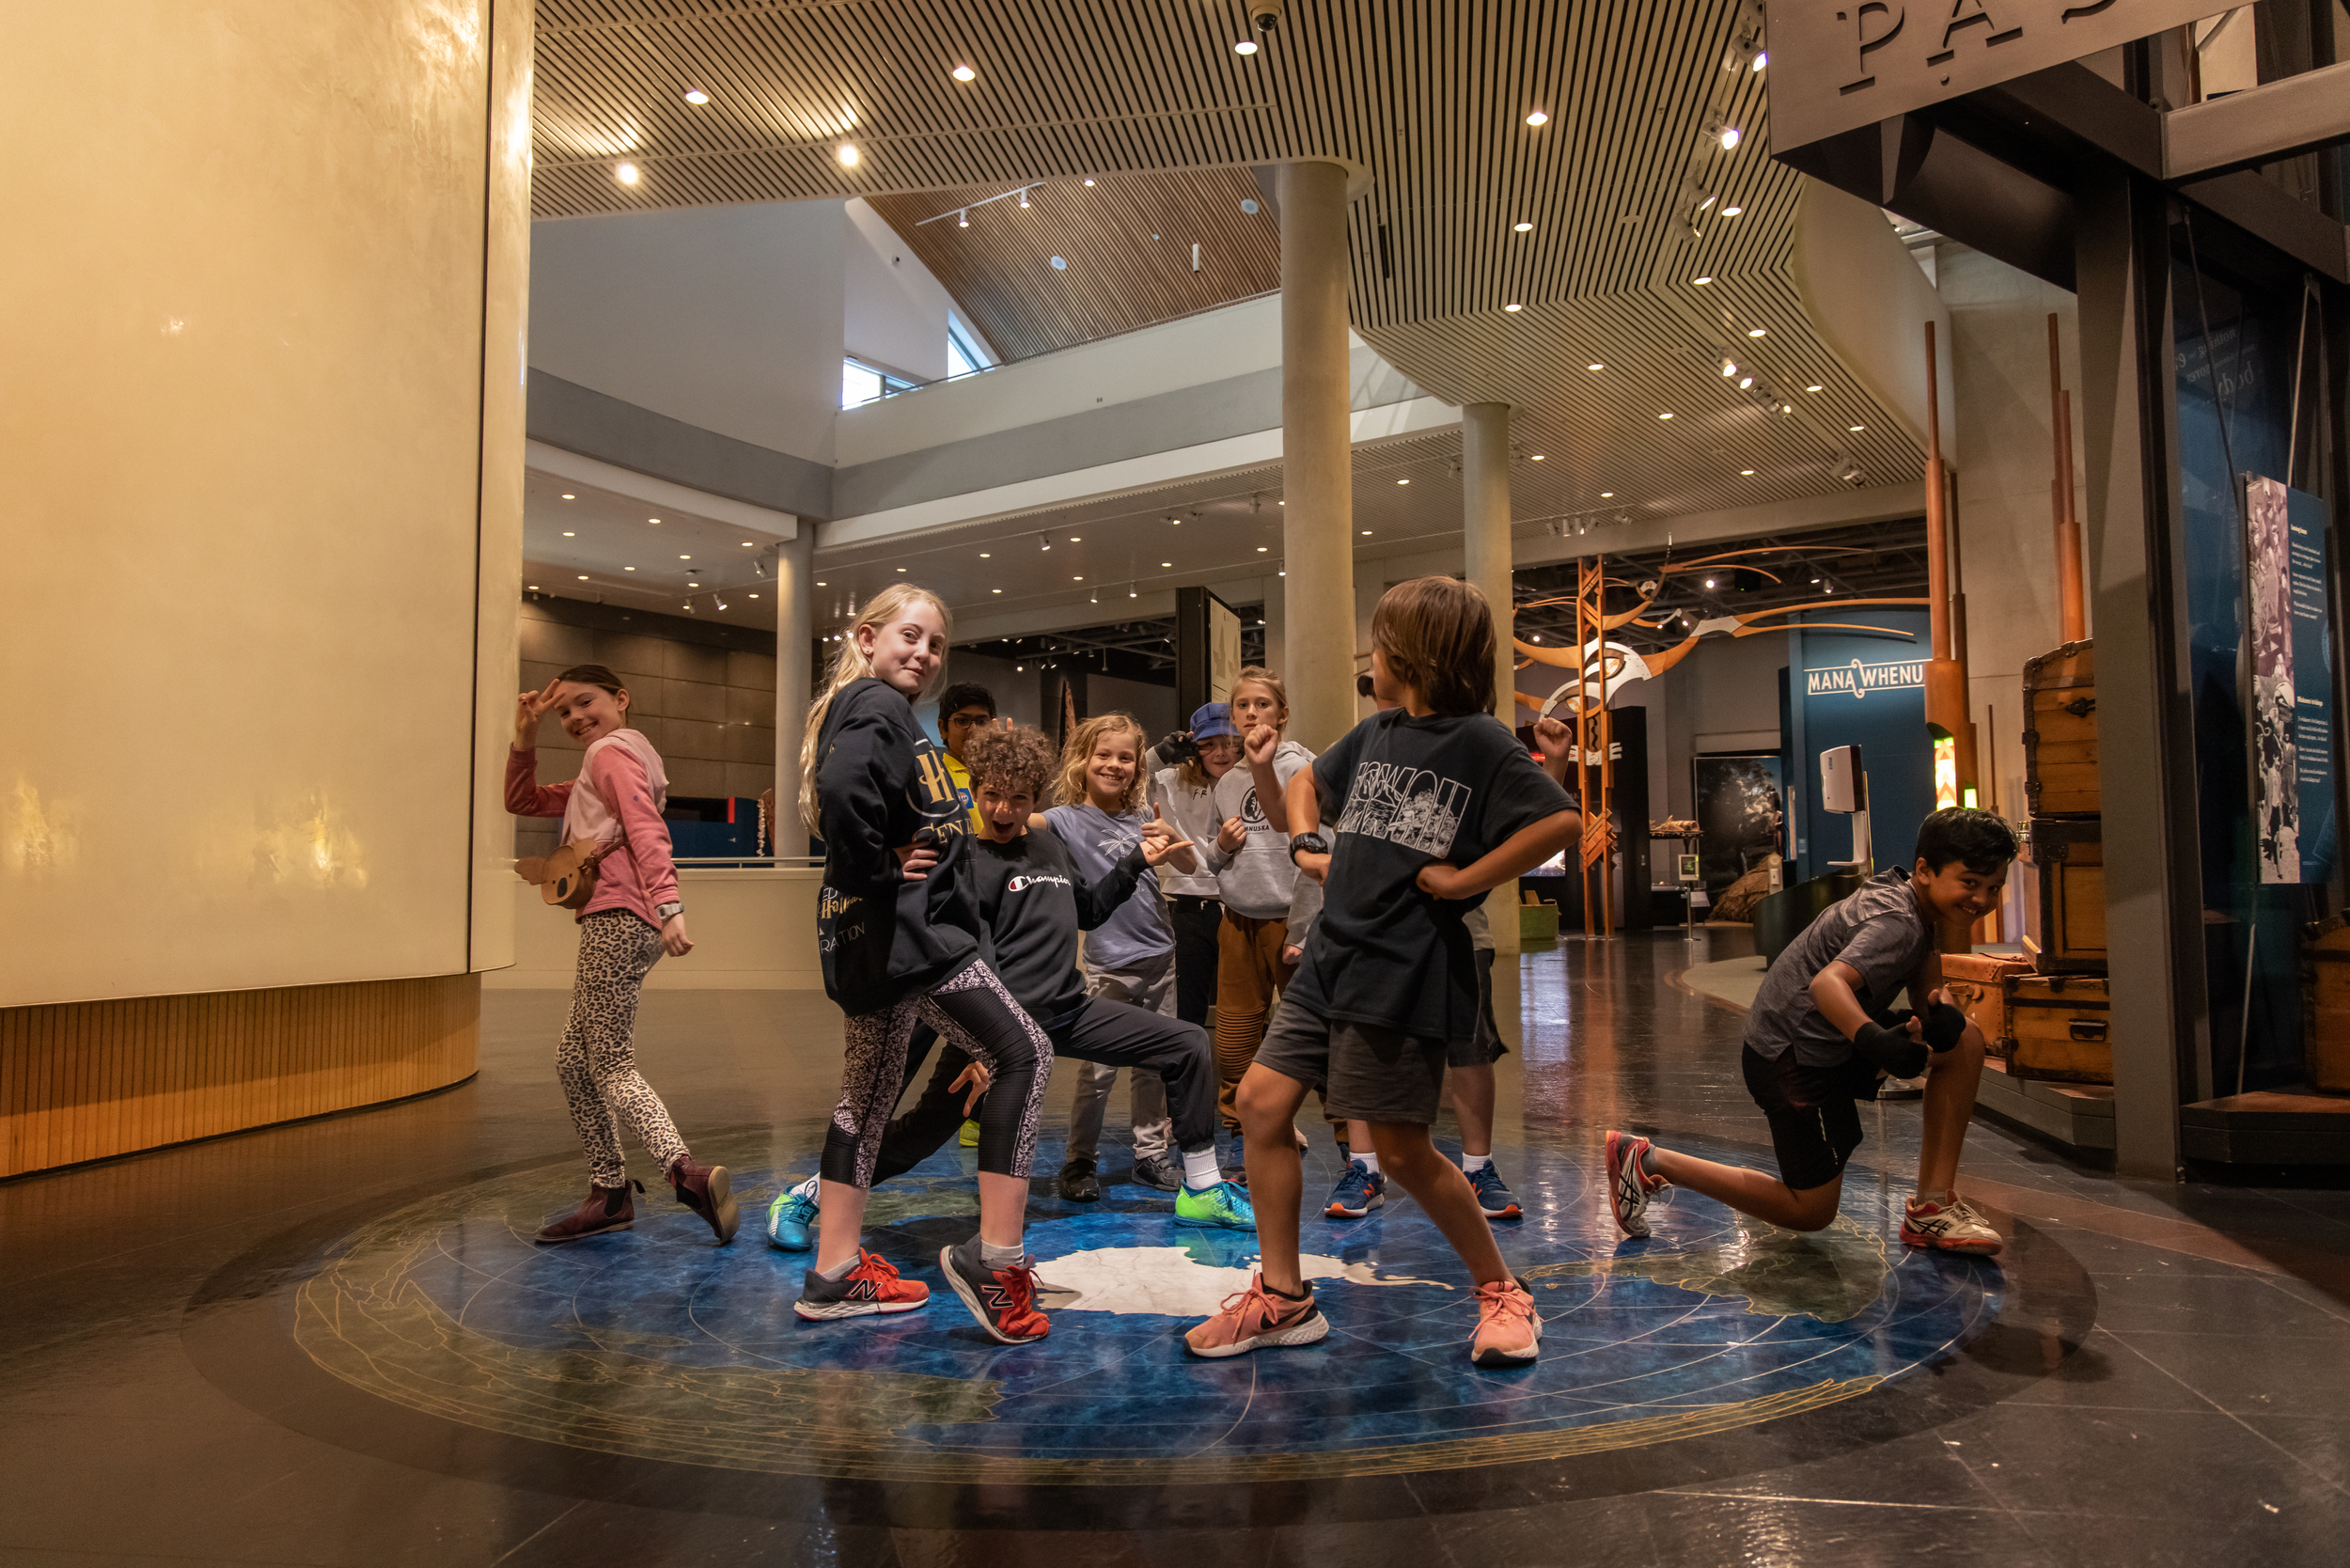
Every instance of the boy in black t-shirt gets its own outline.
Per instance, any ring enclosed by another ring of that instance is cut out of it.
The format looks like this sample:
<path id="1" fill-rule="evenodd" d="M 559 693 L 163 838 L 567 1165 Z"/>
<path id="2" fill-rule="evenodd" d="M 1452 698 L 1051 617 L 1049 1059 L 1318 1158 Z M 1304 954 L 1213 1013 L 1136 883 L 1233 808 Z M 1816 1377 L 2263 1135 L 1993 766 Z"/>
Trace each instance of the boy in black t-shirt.
<path id="1" fill-rule="evenodd" d="M 1881 1074 L 1907 1079 L 1926 1073 L 1918 1193 L 1907 1201 L 1900 1235 L 1906 1246 L 1959 1252 L 1996 1253 L 2002 1238 L 1952 1187 L 1984 1060 L 1983 1038 L 1941 988 L 1936 929 L 1968 927 L 1997 905 L 2016 844 L 2007 823 L 1989 811 L 1954 808 L 1935 811 L 1919 826 L 1914 868 L 1889 868 L 1821 914 L 1770 965 L 1746 1025 L 1742 1060 L 1745 1081 L 1770 1125 L 1779 1177 L 1656 1148 L 1648 1139 L 1611 1130 L 1604 1137 L 1603 1156 L 1613 1215 L 1625 1235 L 1647 1236 L 1646 1208 L 1655 1193 L 1677 1184 L 1767 1223 L 1805 1232 L 1825 1229 L 1837 1215 L 1844 1166 L 1863 1137 L 1855 1101 L 1874 1100 Z M 1904 984 L 1915 1011 L 1888 1010 Z"/>
<path id="2" fill-rule="evenodd" d="M 1284 799 L 1265 804 L 1300 870 L 1325 885 L 1325 900 L 1275 1024 L 1239 1088 L 1238 1102 L 1261 1241 L 1261 1273 L 1218 1313 L 1185 1335 L 1191 1352 L 1213 1357 L 1321 1340 L 1329 1328 L 1303 1279 L 1297 1246 L 1302 1177 L 1291 1124 L 1309 1088 L 1321 1087 L 1332 1117 L 1367 1121 L 1382 1168 L 1426 1210 L 1470 1268 L 1480 1315 L 1471 1355 L 1480 1367 L 1521 1366 L 1536 1357 L 1541 1327 L 1529 1295 L 1508 1271 L 1470 1182 L 1431 1141 L 1449 1052 L 1476 1039 L 1479 999 L 1473 945 L 1462 917 L 1476 900 L 1559 852 L 1580 830 L 1576 805 L 1493 715 L 1496 642 L 1489 607 L 1476 588 L 1446 576 L 1402 583 L 1382 597 L 1371 620 L 1375 695 L 1402 705 L 1367 719 L 1290 781 Z M 1248 737 L 1268 761 L 1277 736 L 1264 729 Z M 1337 820 L 1327 842 L 1318 830 L 1327 815 Z"/>

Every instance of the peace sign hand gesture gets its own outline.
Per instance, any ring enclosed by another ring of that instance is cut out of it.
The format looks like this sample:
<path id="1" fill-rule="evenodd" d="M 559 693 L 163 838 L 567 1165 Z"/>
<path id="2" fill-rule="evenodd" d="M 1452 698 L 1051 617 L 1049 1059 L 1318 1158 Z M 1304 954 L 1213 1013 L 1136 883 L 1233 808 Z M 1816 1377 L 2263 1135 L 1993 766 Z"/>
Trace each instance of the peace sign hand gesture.
<path id="1" fill-rule="evenodd" d="M 557 704 L 556 693 L 560 678 L 550 680 L 544 688 L 537 692 L 525 691 L 518 695 L 513 748 L 517 751 L 534 750 L 542 717 Z"/>

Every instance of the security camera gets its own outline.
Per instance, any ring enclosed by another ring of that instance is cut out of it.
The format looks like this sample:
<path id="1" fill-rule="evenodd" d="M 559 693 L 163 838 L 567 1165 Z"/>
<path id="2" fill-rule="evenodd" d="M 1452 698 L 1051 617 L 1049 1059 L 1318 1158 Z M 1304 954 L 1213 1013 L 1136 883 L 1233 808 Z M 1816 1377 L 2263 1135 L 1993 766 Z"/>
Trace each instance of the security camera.
<path id="1" fill-rule="evenodd" d="M 1284 15 L 1283 0 L 1250 0 L 1249 20 L 1259 33 L 1270 35 Z"/>

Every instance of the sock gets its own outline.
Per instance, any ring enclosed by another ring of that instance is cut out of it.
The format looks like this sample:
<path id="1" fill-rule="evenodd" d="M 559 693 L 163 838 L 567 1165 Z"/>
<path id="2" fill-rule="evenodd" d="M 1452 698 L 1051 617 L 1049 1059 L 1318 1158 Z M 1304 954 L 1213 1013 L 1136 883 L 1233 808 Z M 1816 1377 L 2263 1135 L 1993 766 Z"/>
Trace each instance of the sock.
<path id="1" fill-rule="evenodd" d="M 1952 1193 L 1947 1189 L 1936 1192 L 1930 1193 L 1920 1189 L 1911 1200 L 1917 1204 L 1922 1205 L 1930 1202 L 1940 1207 L 1947 1207 L 1952 1200 Z"/>
<path id="2" fill-rule="evenodd" d="M 1465 1152 L 1461 1163 L 1461 1167 L 1465 1174 L 1473 1174 L 1490 1164 L 1491 1154 L 1478 1155 L 1469 1155 Z"/>
<path id="3" fill-rule="evenodd" d="M 1214 1148 L 1211 1145 L 1208 1149 L 1195 1152 L 1183 1152 L 1183 1158 L 1186 1185 L 1194 1190 L 1206 1190 L 1221 1184 L 1220 1168 Z"/>
<path id="4" fill-rule="evenodd" d="M 979 1238 L 981 1258 L 984 1265 L 992 1270 L 1004 1268 L 1019 1262 L 1025 1255 L 1024 1246 L 1016 1244 L 1005 1247 L 987 1242 L 983 1236 Z"/>
<path id="5" fill-rule="evenodd" d="M 1354 1162 L 1362 1164 L 1370 1173 L 1376 1175 L 1380 1173 L 1380 1163 L 1375 1152 L 1365 1151 L 1353 1156 Z"/>
<path id="6" fill-rule="evenodd" d="M 860 1260 L 856 1254 L 831 1268 L 818 1271 L 819 1277 L 832 1282 L 837 1282 L 844 1278 Z"/>

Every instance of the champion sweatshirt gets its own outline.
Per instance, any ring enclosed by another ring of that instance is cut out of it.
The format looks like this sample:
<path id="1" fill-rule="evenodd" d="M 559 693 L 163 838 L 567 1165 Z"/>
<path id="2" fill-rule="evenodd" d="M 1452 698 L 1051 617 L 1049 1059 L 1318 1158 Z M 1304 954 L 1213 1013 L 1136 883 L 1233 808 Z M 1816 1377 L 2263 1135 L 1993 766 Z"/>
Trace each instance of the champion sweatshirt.
<path id="1" fill-rule="evenodd" d="M 980 955 L 982 922 L 966 888 L 969 818 L 940 751 L 919 727 L 903 694 L 869 676 L 848 684 L 832 699 L 820 731 L 815 785 L 826 859 L 819 906 L 820 949 L 827 995 L 852 1015 L 882 1011 L 954 975 Z M 924 834 L 939 857 L 917 880 L 906 880 L 896 849 L 916 844 Z"/>
<path id="2" fill-rule="evenodd" d="M 1078 965 L 1080 930 L 1096 931 L 1127 905 L 1148 867 L 1138 843 L 1115 861 L 1099 880 L 1089 882 L 1078 870 L 1069 849 L 1051 827 L 1030 830 L 1005 844 L 979 837 L 971 841 L 967 873 L 988 937 L 991 966 L 1024 1010 L 1042 1024 L 1058 1018 L 1086 1001 L 1086 986 Z"/>

